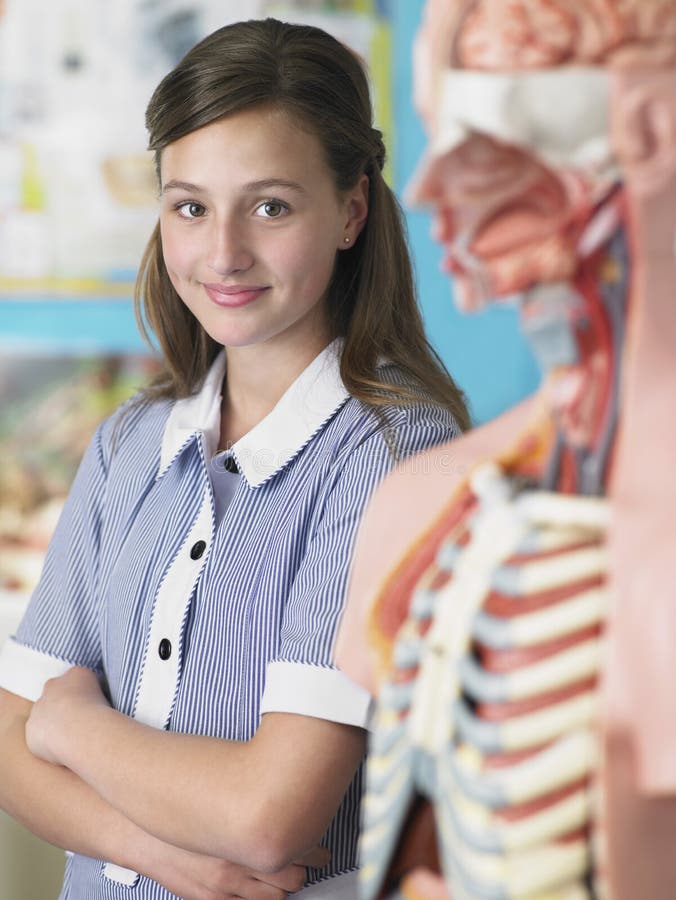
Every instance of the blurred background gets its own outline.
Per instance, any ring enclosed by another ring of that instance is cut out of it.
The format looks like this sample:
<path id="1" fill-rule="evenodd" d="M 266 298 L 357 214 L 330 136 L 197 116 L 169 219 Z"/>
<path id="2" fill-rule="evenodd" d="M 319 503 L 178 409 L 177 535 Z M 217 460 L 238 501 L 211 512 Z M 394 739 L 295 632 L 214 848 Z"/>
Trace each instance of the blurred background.
<path id="1" fill-rule="evenodd" d="M 136 267 L 157 215 L 152 159 L 145 149 L 144 108 L 156 84 L 192 45 L 213 29 L 234 20 L 268 15 L 321 26 L 356 49 L 369 63 L 377 125 L 383 130 L 389 155 L 386 177 L 400 196 L 426 143 L 412 104 L 411 51 L 424 0 L 114 0 L 0 0 L 0 642 L 13 630 L 40 572 L 44 551 L 80 457 L 99 421 L 136 389 L 152 370 L 155 361 L 136 330 L 131 298 Z M 504 305 L 470 317 L 458 315 L 452 303 L 452 285 L 439 270 L 441 250 L 430 238 L 430 218 L 425 212 L 406 210 L 424 317 L 430 338 L 456 380 L 467 393 L 475 423 L 485 422 L 533 390 L 538 379 L 535 364 L 519 333 L 515 310 Z M 63 853 L 41 844 L 0 814 L 0 900 L 49 900 L 58 896 Z"/>

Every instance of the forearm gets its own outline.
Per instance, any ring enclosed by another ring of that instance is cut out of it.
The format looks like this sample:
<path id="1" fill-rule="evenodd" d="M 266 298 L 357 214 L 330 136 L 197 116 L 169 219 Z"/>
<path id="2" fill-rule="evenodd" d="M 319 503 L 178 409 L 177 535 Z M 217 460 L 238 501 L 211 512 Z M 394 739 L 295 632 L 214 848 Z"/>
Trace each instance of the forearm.
<path id="1" fill-rule="evenodd" d="M 327 855 L 317 850 L 298 863 L 268 874 L 253 871 L 224 860 L 190 852 L 162 841 L 145 832 L 107 803 L 67 768 L 44 762 L 33 755 L 26 747 L 24 729 L 28 714 L 7 713 L 6 697 L 0 690 L 0 805 L 37 835 L 58 846 L 94 858 L 107 860 L 147 876 L 163 885 L 172 894 L 191 900 L 240 896 L 260 900 L 283 896 L 300 888 L 305 880 L 305 865 L 324 866 Z M 17 698 L 12 698 L 12 710 L 16 709 Z"/>
<path id="2" fill-rule="evenodd" d="M 91 857 L 107 860 L 149 874 L 167 860 L 172 848 L 162 846 L 161 842 L 138 827 L 97 795 L 95 791 L 69 770 L 40 761 L 27 749 L 24 732 L 31 705 L 15 699 L 8 710 L 5 703 L 0 710 L 0 806 L 14 818 L 44 840 L 59 847 Z"/>
<path id="3" fill-rule="evenodd" d="M 226 857 L 236 863 L 252 865 L 249 845 L 247 815 L 256 813 L 252 806 L 255 774 L 245 762 L 243 744 L 204 737 L 163 732 L 140 724 L 107 707 L 101 707 L 87 714 L 86 721 L 72 723 L 71 737 L 62 755 L 63 763 L 85 781 L 99 795 L 140 828 L 163 840 L 195 852 Z"/>
<path id="4" fill-rule="evenodd" d="M 57 756 L 88 783 L 94 790 L 144 830 L 169 843 L 197 852 L 224 858 L 263 871 L 275 871 L 317 844 L 332 818 L 364 752 L 363 732 L 341 726 L 338 734 L 325 731 L 339 726 L 299 716 L 266 718 L 257 735 L 247 743 L 160 731 L 138 723 L 103 705 L 74 715 Z"/>

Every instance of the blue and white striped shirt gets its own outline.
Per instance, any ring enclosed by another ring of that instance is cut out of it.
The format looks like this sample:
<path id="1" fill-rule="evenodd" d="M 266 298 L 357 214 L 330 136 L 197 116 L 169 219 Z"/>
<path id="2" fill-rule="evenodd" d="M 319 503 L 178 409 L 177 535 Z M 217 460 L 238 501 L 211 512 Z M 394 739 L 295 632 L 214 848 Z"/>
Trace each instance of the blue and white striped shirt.
<path id="1" fill-rule="evenodd" d="M 216 521 L 213 491 L 207 467 L 219 440 L 221 386 L 225 371 L 225 352 L 216 359 L 200 391 L 189 399 L 133 406 L 101 424 L 82 462 L 47 555 L 42 577 L 16 635 L 0 651 L 0 686 L 29 699 L 38 699 L 45 681 L 78 664 L 102 673 L 114 708 L 154 727 L 241 741 L 252 738 L 265 711 L 292 712 L 365 727 L 371 698 L 333 666 L 333 643 L 345 597 L 351 551 L 358 523 L 371 492 L 397 460 L 414 453 L 452 437 L 456 428 L 449 412 L 429 404 L 385 408 L 381 416 L 349 395 L 339 376 L 339 340 L 320 354 L 285 393 L 271 413 L 231 448 L 242 476 L 220 522 Z M 121 900 L 132 895 L 140 900 L 168 900 L 172 895 L 155 882 L 114 865 L 69 854 L 61 900 Z M 310 883 L 355 869 L 361 780 L 357 775 L 322 843 L 332 851 L 331 863 L 322 871 L 310 871 Z M 379 371 L 384 381 L 406 382 L 395 366 L 383 365 Z"/>

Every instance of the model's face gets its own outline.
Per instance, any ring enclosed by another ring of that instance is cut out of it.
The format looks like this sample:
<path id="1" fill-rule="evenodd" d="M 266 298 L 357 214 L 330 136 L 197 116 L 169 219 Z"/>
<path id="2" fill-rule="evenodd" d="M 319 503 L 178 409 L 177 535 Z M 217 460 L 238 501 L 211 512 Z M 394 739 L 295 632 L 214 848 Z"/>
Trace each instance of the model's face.
<path id="1" fill-rule="evenodd" d="M 444 268 L 454 276 L 455 297 L 462 309 L 475 309 L 491 299 L 521 292 L 538 283 L 569 279 L 576 271 L 578 230 L 594 204 L 601 180 L 595 173 L 612 171 L 609 131 L 609 85 L 604 69 L 575 66 L 555 67 L 557 48 L 542 40 L 554 57 L 533 56 L 529 30 L 510 35 L 512 46 L 501 32 L 505 18 L 492 1 L 471 3 L 462 1 L 455 8 L 457 30 L 446 33 L 444 48 L 437 46 L 435 59 L 441 64 L 432 77 L 424 67 L 418 72 L 423 84 L 418 96 L 430 139 L 430 149 L 409 190 L 409 200 L 433 208 L 436 239 L 445 247 Z M 547 16 L 563 14 L 555 4 L 550 8 L 536 0 L 514 3 L 515 15 L 529 9 L 547 36 Z M 442 3 L 430 3 L 422 44 L 438 41 L 441 31 L 432 26 L 442 12 Z M 457 68 L 450 67 L 455 54 Z"/>
<path id="2" fill-rule="evenodd" d="M 419 173 L 417 181 L 409 187 L 409 196 L 413 202 L 427 205 L 432 209 L 434 238 L 444 247 L 443 270 L 453 277 L 457 305 L 465 311 L 477 309 L 493 298 L 506 297 L 525 290 L 537 283 L 564 280 L 571 277 L 577 266 L 576 236 L 579 211 L 586 208 L 588 190 L 584 180 L 573 172 L 554 172 L 530 154 L 515 146 L 506 145 L 485 134 L 473 134 L 457 147 L 426 162 Z"/>
<path id="3" fill-rule="evenodd" d="M 310 342 L 320 345 L 329 339 L 326 296 L 338 251 L 351 249 L 366 216 L 366 187 L 362 182 L 345 196 L 339 196 L 318 139 L 274 109 L 255 109 L 233 114 L 187 135 L 162 150 L 160 222 L 164 259 L 173 287 L 210 336 L 221 345 L 236 347 L 267 343 L 294 348 Z"/>
<path id="4" fill-rule="evenodd" d="M 578 239 L 583 222 L 617 173 L 610 155 L 610 96 L 607 64 L 631 66 L 646 57 L 658 62 L 675 51 L 676 5 L 673 0 L 553 0 L 510 0 L 506 16 L 504 0 L 428 0 L 416 45 L 416 102 L 428 132 L 431 148 L 409 191 L 409 200 L 433 208 L 436 238 L 445 246 L 445 268 L 454 275 L 455 297 L 464 309 L 473 309 L 492 298 L 509 295 L 538 283 L 569 279 L 578 266 Z"/>

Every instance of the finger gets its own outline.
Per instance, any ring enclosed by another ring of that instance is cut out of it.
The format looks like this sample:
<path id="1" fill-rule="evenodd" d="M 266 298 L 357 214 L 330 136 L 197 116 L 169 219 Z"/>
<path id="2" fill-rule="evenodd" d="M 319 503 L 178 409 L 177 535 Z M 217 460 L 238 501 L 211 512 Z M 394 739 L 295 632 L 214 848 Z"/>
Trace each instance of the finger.
<path id="1" fill-rule="evenodd" d="M 294 862 L 298 865 L 317 868 L 323 868 L 331 861 L 331 853 L 327 848 L 321 847 L 316 847 Z"/>
<path id="2" fill-rule="evenodd" d="M 273 873 L 254 873 L 254 877 L 259 881 L 274 888 L 281 890 L 284 894 L 296 892 L 303 887 L 307 878 L 306 868 L 300 865 L 292 864 L 277 872 Z"/>
<path id="3" fill-rule="evenodd" d="M 414 900 L 450 900 L 450 896 L 442 877 L 423 868 L 417 868 L 409 875 L 405 879 L 401 887 L 402 894 Z"/>
<path id="4" fill-rule="evenodd" d="M 242 892 L 242 896 L 248 900 L 286 900 L 288 892 L 282 888 L 277 887 L 265 882 L 252 878 Z"/>

